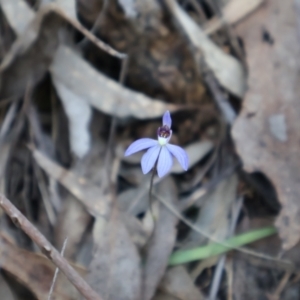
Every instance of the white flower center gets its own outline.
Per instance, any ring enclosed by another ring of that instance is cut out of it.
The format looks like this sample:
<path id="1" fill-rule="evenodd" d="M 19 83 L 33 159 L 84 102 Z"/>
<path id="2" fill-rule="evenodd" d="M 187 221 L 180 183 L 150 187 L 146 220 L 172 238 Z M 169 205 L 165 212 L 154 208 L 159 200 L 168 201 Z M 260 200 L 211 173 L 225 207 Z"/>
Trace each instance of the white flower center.
<path id="1" fill-rule="evenodd" d="M 162 146 L 166 145 L 167 144 L 169 139 L 168 138 L 160 137 L 158 135 L 158 143 Z"/>

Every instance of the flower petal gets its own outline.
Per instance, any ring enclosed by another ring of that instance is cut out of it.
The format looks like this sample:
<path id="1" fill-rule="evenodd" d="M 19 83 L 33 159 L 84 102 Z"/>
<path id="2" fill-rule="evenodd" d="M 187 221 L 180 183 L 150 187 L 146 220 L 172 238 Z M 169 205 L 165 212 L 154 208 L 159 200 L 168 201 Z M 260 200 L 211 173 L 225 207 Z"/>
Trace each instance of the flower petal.
<path id="1" fill-rule="evenodd" d="M 157 168 L 158 176 L 161 177 L 162 177 L 168 173 L 168 172 L 171 168 L 173 163 L 173 159 L 171 154 L 167 148 L 165 147 L 167 146 L 163 146 L 160 153 L 158 161 Z"/>
<path id="2" fill-rule="evenodd" d="M 178 146 L 170 144 L 167 144 L 166 146 L 170 152 L 171 152 L 173 156 L 175 156 L 178 161 L 182 167 L 185 171 L 188 169 L 188 156 L 185 150 Z"/>
<path id="3" fill-rule="evenodd" d="M 163 116 L 163 125 L 167 125 L 170 129 L 171 128 L 172 122 L 171 118 L 170 113 L 169 111 L 166 111 Z"/>
<path id="4" fill-rule="evenodd" d="M 143 156 L 141 161 L 141 165 L 143 173 L 146 174 L 153 168 L 156 162 L 158 156 L 160 152 L 161 146 L 156 143 L 156 146 L 154 146 L 148 149 L 148 150 Z"/>
<path id="5" fill-rule="evenodd" d="M 148 138 L 142 138 L 132 143 L 125 152 L 124 156 L 128 156 L 139 151 L 152 147 L 158 144 L 157 140 L 152 139 Z"/>

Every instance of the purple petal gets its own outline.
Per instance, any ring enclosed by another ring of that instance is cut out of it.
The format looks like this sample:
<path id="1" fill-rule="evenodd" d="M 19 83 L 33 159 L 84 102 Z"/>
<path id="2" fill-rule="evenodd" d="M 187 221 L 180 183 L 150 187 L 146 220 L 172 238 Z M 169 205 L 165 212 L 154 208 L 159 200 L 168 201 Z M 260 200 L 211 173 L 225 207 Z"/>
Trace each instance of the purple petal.
<path id="1" fill-rule="evenodd" d="M 168 172 L 171 168 L 173 164 L 173 159 L 171 154 L 167 148 L 165 147 L 167 146 L 163 146 L 160 153 L 158 161 L 157 168 L 158 176 L 161 177 L 162 177 L 168 173 Z"/>
<path id="2" fill-rule="evenodd" d="M 143 156 L 141 161 L 141 165 L 143 173 L 146 174 L 153 168 L 156 162 L 158 156 L 160 152 L 161 146 L 156 143 L 156 145 L 148 149 L 148 150 Z"/>
<path id="3" fill-rule="evenodd" d="M 175 145 L 169 144 L 166 145 L 166 146 L 170 152 L 171 152 L 173 156 L 175 156 L 178 161 L 182 167 L 185 171 L 188 169 L 188 157 L 186 151 L 180 147 Z"/>
<path id="4" fill-rule="evenodd" d="M 152 139 L 148 138 L 142 138 L 132 143 L 125 152 L 124 156 L 128 156 L 139 151 L 152 147 L 158 144 L 157 140 Z"/>
<path id="5" fill-rule="evenodd" d="M 172 122 L 171 118 L 170 113 L 169 111 L 166 111 L 163 116 L 163 125 L 167 125 L 170 129 L 171 128 Z"/>

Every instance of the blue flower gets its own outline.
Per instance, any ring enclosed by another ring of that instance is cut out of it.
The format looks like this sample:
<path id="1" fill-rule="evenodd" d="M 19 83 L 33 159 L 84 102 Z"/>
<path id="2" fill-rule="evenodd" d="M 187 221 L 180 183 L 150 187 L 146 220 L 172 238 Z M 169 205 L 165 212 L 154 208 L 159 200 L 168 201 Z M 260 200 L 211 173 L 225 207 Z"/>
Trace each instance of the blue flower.
<path id="1" fill-rule="evenodd" d="M 128 156 L 142 150 L 148 149 L 146 153 L 142 156 L 141 165 L 143 173 L 146 174 L 156 165 L 158 176 L 162 177 L 168 173 L 171 168 L 173 164 L 173 156 L 176 158 L 184 170 L 188 170 L 188 158 L 187 154 L 185 150 L 178 146 L 174 145 L 168 143 L 172 135 L 171 125 L 172 121 L 171 119 L 170 112 L 166 111 L 163 116 L 163 126 L 158 128 L 157 133 L 158 140 L 147 138 L 143 138 L 136 141 L 131 144 L 125 152 L 125 156 Z"/>

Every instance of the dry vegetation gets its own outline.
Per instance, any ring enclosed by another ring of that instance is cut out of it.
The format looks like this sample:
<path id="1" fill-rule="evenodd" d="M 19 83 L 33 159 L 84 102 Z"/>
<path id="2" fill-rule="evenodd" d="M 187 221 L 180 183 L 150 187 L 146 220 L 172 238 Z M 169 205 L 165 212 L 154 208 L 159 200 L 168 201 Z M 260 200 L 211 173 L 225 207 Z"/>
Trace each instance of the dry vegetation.
<path id="1" fill-rule="evenodd" d="M 38 299 L 75 300 L 79 299 L 126 300 L 195 300 L 199 299 L 254 300 L 300 299 L 300 260 L 299 255 L 300 225 L 300 59 L 300 0 L 259 0 L 0 0 L 0 208 L 0 300 Z M 176 162 L 167 176 L 154 179 L 151 209 L 148 196 L 151 174 L 143 175 L 140 166 L 141 152 L 125 158 L 123 153 L 130 143 L 141 137 L 155 138 L 162 116 L 167 109 L 172 113 L 172 143 L 182 146 L 189 155 L 189 169 L 185 173 Z M 191 255 L 190 249 L 198 249 L 196 258 Z M 185 261 L 177 260 L 183 254 Z"/>

